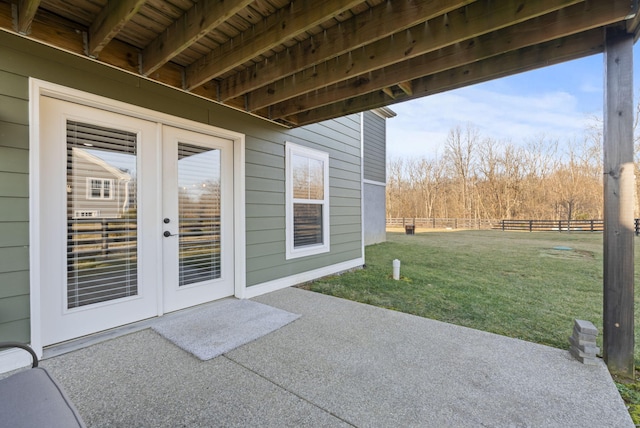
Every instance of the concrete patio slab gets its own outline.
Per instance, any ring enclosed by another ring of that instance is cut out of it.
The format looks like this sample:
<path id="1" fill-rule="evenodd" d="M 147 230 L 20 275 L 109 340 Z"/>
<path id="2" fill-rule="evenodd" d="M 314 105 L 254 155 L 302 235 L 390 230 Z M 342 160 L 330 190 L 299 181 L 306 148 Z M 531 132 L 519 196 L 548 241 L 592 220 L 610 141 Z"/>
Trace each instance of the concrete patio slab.
<path id="1" fill-rule="evenodd" d="M 41 365 L 47 368 L 63 386 L 78 409 L 88 427 L 189 427 L 308 426 L 340 427 L 348 425 L 312 404 L 287 391 L 248 369 L 223 357 L 202 361 L 172 344 L 152 330 L 148 329 L 43 361 Z"/>
<path id="2" fill-rule="evenodd" d="M 465 427 L 630 427 L 634 426 L 604 364 L 584 365 L 573 359 L 567 350 L 557 349 L 309 292 L 301 289 L 289 288 L 253 299 L 301 315 L 300 319 L 268 335 L 209 361 L 203 362 L 176 347 L 150 330 L 144 330 L 46 360 L 42 362 L 64 386 L 89 426 L 168 427 L 252 426 Z"/>

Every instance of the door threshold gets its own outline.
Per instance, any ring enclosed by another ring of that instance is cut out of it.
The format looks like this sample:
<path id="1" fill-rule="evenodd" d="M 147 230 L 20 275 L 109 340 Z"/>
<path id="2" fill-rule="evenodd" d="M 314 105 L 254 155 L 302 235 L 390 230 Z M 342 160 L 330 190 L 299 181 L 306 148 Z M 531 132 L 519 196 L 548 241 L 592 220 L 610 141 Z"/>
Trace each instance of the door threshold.
<path id="1" fill-rule="evenodd" d="M 43 350 L 42 360 L 54 357 L 81 349 L 102 342 L 146 329 L 152 326 L 154 322 L 158 317 L 147 319 L 111 329 L 52 345 L 45 347 Z"/>
<path id="2" fill-rule="evenodd" d="M 150 328 L 159 320 L 174 316 L 202 308 L 228 298 L 236 298 L 232 296 L 219 299 L 165 314 L 110 329 L 67 341 L 47 346 L 43 350 L 42 360 L 55 357 L 103 342 L 109 340 Z"/>

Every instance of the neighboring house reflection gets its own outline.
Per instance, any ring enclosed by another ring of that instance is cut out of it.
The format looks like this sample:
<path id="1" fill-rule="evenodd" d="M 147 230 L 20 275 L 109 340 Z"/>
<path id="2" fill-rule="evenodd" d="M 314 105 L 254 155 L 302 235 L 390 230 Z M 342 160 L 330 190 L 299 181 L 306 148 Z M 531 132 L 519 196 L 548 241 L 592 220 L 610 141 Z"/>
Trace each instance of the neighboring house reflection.
<path id="1" fill-rule="evenodd" d="M 123 218 L 131 206 L 135 206 L 134 184 L 132 176 L 127 172 L 116 167 L 85 149 L 72 147 L 72 173 L 68 175 L 67 192 L 69 196 L 69 209 L 72 210 L 71 218 Z"/>

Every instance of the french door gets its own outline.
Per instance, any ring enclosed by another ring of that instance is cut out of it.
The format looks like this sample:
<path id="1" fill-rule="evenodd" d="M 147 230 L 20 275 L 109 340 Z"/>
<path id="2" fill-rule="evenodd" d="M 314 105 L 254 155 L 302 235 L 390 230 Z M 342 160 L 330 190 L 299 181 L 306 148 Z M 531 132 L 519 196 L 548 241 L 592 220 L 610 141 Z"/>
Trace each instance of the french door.
<path id="1" fill-rule="evenodd" d="M 233 193 L 232 170 L 233 146 L 231 141 L 128 116 L 46 97 L 40 97 L 40 159 L 39 190 L 42 332 L 43 345 L 53 344 L 151 317 L 233 294 Z"/>
<path id="2" fill-rule="evenodd" d="M 164 310 L 168 312 L 232 295 L 234 291 L 233 270 L 233 205 L 230 200 L 233 192 L 232 175 L 233 155 L 231 141 L 202 134 L 166 126 L 163 129 L 163 239 L 162 249 L 163 257 Z"/>

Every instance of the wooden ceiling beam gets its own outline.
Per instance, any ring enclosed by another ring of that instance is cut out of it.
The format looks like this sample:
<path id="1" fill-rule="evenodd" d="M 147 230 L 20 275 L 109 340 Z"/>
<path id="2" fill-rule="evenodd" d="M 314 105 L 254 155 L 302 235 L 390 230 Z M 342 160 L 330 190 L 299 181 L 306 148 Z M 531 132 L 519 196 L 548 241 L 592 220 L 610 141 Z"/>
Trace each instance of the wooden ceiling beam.
<path id="1" fill-rule="evenodd" d="M 186 49 L 192 44 L 206 35 L 253 2 L 255 0 L 228 1 L 219 0 L 204 0 L 198 2 L 189 10 L 167 28 L 142 51 L 142 74 L 149 75 Z"/>
<path id="2" fill-rule="evenodd" d="M 281 10 L 271 15 L 260 25 L 248 30 L 219 47 L 186 68 L 185 83 L 185 89 L 190 90 L 241 65 L 262 54 L 280 45 L 285 41 L 292 39 L 332 18 L 337 16 L 360 4 L 363 0 L 324 0 L 309 2 L 294 2 L 285 10 Z"/>
<path id="3" fill-rule="evenodd" d="M 275 103 L 279 103 L 303 93 L 309 92 L 384 67 L 460 42 L 464 40 L 559 10 L 567 6 L 567 0 L 531 0 L 524 3 L 520 0 L 508 0 L 497 2 L 490 0 L 483 0 L 471 4 L 453 12 L 437 17 L 432 20 L 345 54 L 313 68 L 304 70 L 284 79 L 250 93 L 248 109 L 253 111 Z M 585 12 L 582 0 L 575 0 L 576 6 L 581 14 Z M 613 3 L 619 4 L 622 0 Z"/>
<path id="4" fill-rule="evenodd" d="M 274 58 L 260 62 L 254 66 L 221 81 L 220 86 L 220 100 L 224 101 L 237 97 L 299 71 L 350 51 L 416 25 L 420 23 L 464 6 L 477 0 L 461 0 L 457 1 L 445 0 L 416 0 L 399 2 L 384 2 L 364 14 L 359 14 L 348 20 L 329 28 L 320 35 L 301 42 Z"/>
<path id="5" fill-rule="evenodd" d="M 616 9 L 608 10 L 593 7 L 589 12 L 571 13 L 560 11 L 467 40 L 462 43 L 451 45 L 404 62 L 394 64 L 381 69 L 375 70 L 335 85 L 322 88 L 271 106 L 272 118 L 276 119 L 286 117 L 299 112 L 347 99 L 355 92 L 371 92 L 425 76 L 496 56 L 509 51 L 516 50 L 568 36 L 576 32 L 578 28 L 592 29 L 616 20 Z"/>
<path id="6" fill-rule="evenodd" d="M 31 26 L 40 5 L 41 1 L 39 0 L 19 0 L 17 8 L 18 8 L 17 31 L 21 34 L 30 34 Z"/>
<path id="7" fill-rule="evenodd" d="M 139 11 L 144 4 L 146 0 L 109 0 L 89 28 L 89 38 L 88 55 L 92 57 L 98 57 L 100 53 L 104 48 Z"/>
<path id="8" fill-rule="evenodd" d="M 412 82 L 410 81 L 406 81 L 404 82 L 400 82 L 398 83 L 398 87 L 407 95 L 412 95 L 413 93 Z"/>
<path id="9" fill-rule="evenodd" d="M 395 99 L 396 97 L 392 88 L 390 87 L 385 87 L 387 88 L 382 88 L 383 93 L 384 93 L 389 97 L 392 99 Z"/>
<path id="10" fill-rule="evenodd" d="M 414 95 L 391 100 L 381 91 L 376 91 L 284 118 L 285 122 L 300 126 L 372 109 L 427 96 L 494 79 L 604 52 L 604 35 L 602 29 L 596 28 L 583 33 L 575 34 L 559 40 L 555 40 L 516 51 L 512 51 L 501 55 L 424 77 L 413 81 Z"/>
<path id="11" fill-rule="evenodd" d="M 629 33 L 634 35 L 634 42 L 637 41 L 640 34 L 640 14 L 637 9 L 637 4 L 636 9 L 630 16 L 627 20 L 626 25 L 626 31 Z"/>

